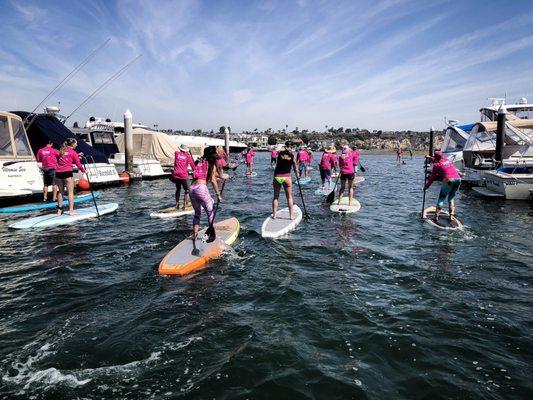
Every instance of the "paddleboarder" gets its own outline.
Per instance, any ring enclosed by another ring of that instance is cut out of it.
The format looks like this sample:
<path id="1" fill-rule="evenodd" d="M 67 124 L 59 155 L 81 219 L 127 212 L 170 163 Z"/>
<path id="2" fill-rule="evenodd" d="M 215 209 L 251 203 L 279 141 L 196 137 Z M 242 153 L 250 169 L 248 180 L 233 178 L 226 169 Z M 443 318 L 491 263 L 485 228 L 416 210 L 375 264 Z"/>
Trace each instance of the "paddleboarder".
<path id="1" fill-rule="evenodd" d="M 303 177 L 308 177 L 308 167 L 310 163 L 310 157 L 305 145 L 302 145 L 299 150 L 297 154 L 297 161 L 299 168 L 299 175 Z"/>
<path id="2" fill-rule="evenodd" d="M 58 188 L 56 209 L 58 216 L 62 214 L 64 188 L 66 187 L 69 201 L 69 214 L 74 216 L 74 189 L 73 164 L 76 165 L 80 172 L 85 173 L 85 169 L 81 163 L 78 154 L 75 150 L 77 146 L 77 141 L 73 138 L 68 138 L 63 144 L 56 156 L 57 164 L 55 172 L 54 183 Z"/>
<path id="3" fill-rule="evenodd" d="M 455 212 L 455 199 L 460 187 L 461 181 L 460 173 L 449 159 L 442 155 L 441 151 L 438 150 L 434 152 L 434 157 L 427 156 L 428 162 L 433 164 L 432 172 L 431 173 L 426 180 L 426 184 L 425 189 L 427 190 L 435 180 L 441 180 L 442 184 L 437 203 L 435 213 L 435 222 L 438 222 L 439 216 L 447 197 L 448 201 L 449 207 L 449 218 L 450 222 L 453 220 Z"/>
<path id="4" fill-rule="evenodd" d="M 195 212 L 193 219 L 193 240 L 196 240 L 198 234 L 202 208 L 204 209 L 207 215 L 209 225 L 212 223 L 214 215 L 214 202 L 208 188 L 208 182 L 211 184 L 215 191 L 218 201 L 222 201 L 221 194 L 217 180 L 217 176 L 224 180 L 225 175 L 219 176 L 216 164 L 216 149 L 211 146 L 204 149 L 202 157 L 197 158 L 193 174 L 193 181 L 190 187 L 189 192 L 190 200 Z"/>
<path id="5" fill-rule="evenodd" d="M 283 186 L 287 200 L 289 211 L 290 219 L 294 221 L 294 204 L 292 192 L 292 184 L 291 171 L 292 169 L 299 180 L 299 174 L 295 157 L 292 152 L 292 142 L 287 141 L 283 150 L 278 153 L 278 156 L 273 181 L 273 189 L 274 191 L 272 203 L 272 218 L 275 219 L 277 212 L 281 187 Z"/>
<path id="6" fill-rule="evenodd" d="M 246 172 L 247 175 L 251 175 L 253 171 L 253 161 L 255 156 L 255 152 L 250 144 L 248 147 L 245 152 L 244 156 L 247 167 Z"/>
<path id="7" fill-rule="evenodd" d="M 189 167 L 194 172 L 195 165 L 189 149 L 185 144 L 181 144 L 178 151 L 175 152 L 174 167 L 172 175 L 170 179 L 176 186 L 175 195 L 176 209 L 180 209 L 179 204 L 181 191 L 182 187 L 184 191 L 183 208 L 184 212 L 188 208 L 190 183 L 189 178 Z"/>
<path id="8" fill-rule="evenodd" d="M 276 166 L 277 159 L 278 155 L 278 152 L 275 147 L 271 147 L 270 151 L 271 159 L 270 164 L 271 168 Z"/>
<path id="9" fill-rule="evenodd" d="M 43 190 L 43 202 L 46 202 L 48 199 L 48 186 L 52 185 L 52 200 L 53 202 L 57 201 L 57 187 L 54 183 L 54 179 L 57 166 L 57 160 L 59 155 L 59 151 L 53 147 L 53 141 L 49 140 L 46 146 L 38 150 L 36 158 L 37 162 L 42 164 L 41 168 L 43 173 L 43 179 L 44 183 Z"/>
<path id="10" fill-rule="evenodd" d="M 228 163 L 228 157 L 223 147 L 221 146 L 217 146 L 216 149 L 216 163 L 219 175 L 221 176 L 223 174 L 223 170 L 225 170 L 229 168 Z"/>
<path id="11" fill-rule="evenodd" d="M 400 145 L 399 145 L 396 150 L 396 154 L 397 156 L 396 160 L 397 164 L 400 164 L 403 152 L 403 151 Z"/>
<path id="12" fill-rule="evenodd" d="M 344 140 L 341 154 L 339 158 L 340 178 L 340 184 L 338 198 L 338 204 L 340 204 L 343 195 L 345 190 L 346 183 L 348 182 L 349 197 L 348 204 L 351 207 L 353 196 L 353 190 L 355 174 L 353 155 L 352 151 L 345 140 Z"/>
<path id="13" fill-rule="evenodd" d="M 325 148 L 323 153 L 319 164 L 319 168 L 322 185 L 325 188 L 327 181 L 328 186 L 331 186 L 332 180 L 332 176 L 331 171 L 333 168 L 336 172 L 336 151 L 335 146 L 331 145 Z"/>

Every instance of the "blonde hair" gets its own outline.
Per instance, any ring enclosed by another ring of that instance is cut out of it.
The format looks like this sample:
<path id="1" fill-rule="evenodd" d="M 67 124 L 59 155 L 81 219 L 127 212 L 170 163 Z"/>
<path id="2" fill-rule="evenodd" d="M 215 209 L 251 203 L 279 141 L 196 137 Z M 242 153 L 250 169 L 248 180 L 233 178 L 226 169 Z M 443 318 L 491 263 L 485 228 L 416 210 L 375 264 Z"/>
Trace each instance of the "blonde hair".
<path id="1" fill-rule="evenodd" d="M 73 145 L 77 144 L 77 140 L 73 138 L 68 138 L 63 144 L 60 149 L 60 154 L 63 155 L 66 151 L 68 147 L 72 147 Z"/>

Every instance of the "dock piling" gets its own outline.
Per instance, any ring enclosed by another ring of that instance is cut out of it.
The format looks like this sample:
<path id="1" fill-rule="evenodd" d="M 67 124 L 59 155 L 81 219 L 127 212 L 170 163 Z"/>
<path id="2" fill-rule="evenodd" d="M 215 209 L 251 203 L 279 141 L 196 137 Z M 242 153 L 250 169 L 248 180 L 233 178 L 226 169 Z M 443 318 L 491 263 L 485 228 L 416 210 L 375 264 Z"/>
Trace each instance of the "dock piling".
<path id="1" fill-rule="evenodd" d="M 496 147 L 495 158 L 497 166 L 499 166 L 502 164 L 503 156 L 503 151 L 505 135 L 505 127 L 507 110 L 502 105 L 498 112 L 497 124 L 496 137 Z"/>
<path id="2" fill-rule="evenodd" d="M 429 155 L 432 156 L 433 156 L 434 150 L 434 138 L 435 128 L 432 126 L 430 130 L 429 145 Z"/>
<path id="3" fill-rule="evenodd" d="M 230 133 L 228 127 L 225 127 L 224 131 L 225 137 L 225 151 L 229 158 L 229 149 Z"/>
<path id="4" fill-rule="evenodd" d="M 124 114 L 124 127 L 125 161 L 125 170 L 130 176 L 133 172 L 133 144 L 132 121 L 132 114 L 128 108 Z"/>

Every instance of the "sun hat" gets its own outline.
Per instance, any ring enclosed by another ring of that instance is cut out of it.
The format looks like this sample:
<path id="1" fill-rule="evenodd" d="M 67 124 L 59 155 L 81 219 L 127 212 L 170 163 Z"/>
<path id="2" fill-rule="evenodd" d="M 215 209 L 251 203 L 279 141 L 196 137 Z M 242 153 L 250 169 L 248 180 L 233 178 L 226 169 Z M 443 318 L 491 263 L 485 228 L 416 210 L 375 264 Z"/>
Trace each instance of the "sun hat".
<path id="1" fill-rule="evenodd" d="M 336 151 L 335 147 L 332 145 L 330 145 L 324 150 L 328 153 L 335 153 Z"/>
<path id="2" fill-rule="evenodd" d="M 179 147 L 180 150 L 186 152 L 190 151 L 189 150 L 189 149 L 185 144 L 181 144 Z"/>

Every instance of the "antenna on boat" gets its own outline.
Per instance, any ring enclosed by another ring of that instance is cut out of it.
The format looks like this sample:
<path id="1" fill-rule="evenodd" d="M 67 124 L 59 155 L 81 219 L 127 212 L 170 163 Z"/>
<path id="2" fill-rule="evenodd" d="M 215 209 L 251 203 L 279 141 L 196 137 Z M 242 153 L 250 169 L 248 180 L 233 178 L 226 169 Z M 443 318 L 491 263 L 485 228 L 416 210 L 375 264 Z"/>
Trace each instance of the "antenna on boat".
<path id="1" fill-rule="evenodd" d="M 82 67 L 86 65 L 95 54 L 100 50 L 107 45 L 111 38 L 107 38 L 102 44 L 95 49 L 79 64 L 53 88 L 41 102 L 34 108 L 32 112 L 27 115 L 23 122 L 25 125 L 28 118 L 35 113 L 35 112 L 49 97 L 66 84 Z M 31 123 L 25 128 L 28 129 Z"/>
<path id="2" fill-rule="evenodd" d="M 139 53 L 139 55 L 126 64 L 113 75 L 105 81 L 94 91 L 77 107 L 67 116 L 63 119 L 62 123 L 65 124 L 68 119 L 77 111 L 89 101 L 96 96 L 102 91 L 104 90 L 106 86 L 119 77 L 135 62 L 143 55 Z"/>

